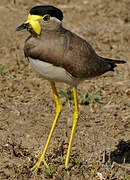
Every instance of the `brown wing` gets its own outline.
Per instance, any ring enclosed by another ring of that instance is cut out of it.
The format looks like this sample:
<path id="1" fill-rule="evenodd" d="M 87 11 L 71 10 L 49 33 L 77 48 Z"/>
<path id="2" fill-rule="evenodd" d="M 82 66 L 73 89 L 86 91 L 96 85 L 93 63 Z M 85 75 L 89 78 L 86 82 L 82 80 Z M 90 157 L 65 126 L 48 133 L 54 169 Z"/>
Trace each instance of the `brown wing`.
<path id="1" fill-rule="evenodd" d="M 25 51 L 25 56 L 30 57 L 51 63 L 56 66 L 60 66 L 64 68 L 71 74 L 76 77 L 81 78 L 88 78 L 100 75 L 107 71 L 110 67 L 110 65 L 109 64 L 105 62 L 100 60 L 91 46 L 84 40 L 78 36 L 71 32 L 63 28 L 61 28 L 61 29 L 55 32 L 42 32 L 41 36 L 40 38 L 31 36 L 26 40 L 25 44 L 24 53 Z"/>
<path id="2" fill-rule="evenodd" d="M 109 64 L 104 62 L 100 60 L 94 50 L 87 41 L 74 34 L 69 31 L 67 31 L 65 35 L 68 42 L 67 45 L 67 49 L 65 53 L 65 59 L 66 63 L 64 64 L 64 68 L 66 68 L 69 72 L 73 72 L 73 75 L 80 78 L 88 78 L 100 75 L 102 74 L 108 69 L 109 65 Z"/>

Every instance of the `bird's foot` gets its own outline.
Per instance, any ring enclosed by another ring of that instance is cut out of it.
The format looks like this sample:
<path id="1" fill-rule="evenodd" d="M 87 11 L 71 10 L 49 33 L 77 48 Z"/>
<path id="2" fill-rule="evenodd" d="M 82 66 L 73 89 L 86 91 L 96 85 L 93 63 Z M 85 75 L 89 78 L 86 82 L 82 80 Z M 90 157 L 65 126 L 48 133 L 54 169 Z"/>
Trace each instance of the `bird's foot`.
<path id="1" fill-rule="evenodd" d="M 45 167 L 48 169 L 49 169 L 49 167 L 46 162 L 45 160 L 46 159 L 41 156 L 39 160 L 37 162 L 31 169 L 31 171 L 36 172 L 37 172 L 42 162 L 43 162 Z"/>

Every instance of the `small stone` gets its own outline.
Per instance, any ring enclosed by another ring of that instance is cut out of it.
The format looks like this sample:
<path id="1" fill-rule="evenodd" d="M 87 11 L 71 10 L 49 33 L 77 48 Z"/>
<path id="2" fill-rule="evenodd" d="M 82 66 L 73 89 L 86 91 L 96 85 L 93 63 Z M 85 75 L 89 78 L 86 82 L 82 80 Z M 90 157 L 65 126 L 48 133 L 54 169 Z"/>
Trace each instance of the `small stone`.
<path id="1" fill-rule="evenodd" d="M 67 125 L 70 129 L 72 126 L 73 122 L 73 118 L 68 118 L 67 123 Z"/>

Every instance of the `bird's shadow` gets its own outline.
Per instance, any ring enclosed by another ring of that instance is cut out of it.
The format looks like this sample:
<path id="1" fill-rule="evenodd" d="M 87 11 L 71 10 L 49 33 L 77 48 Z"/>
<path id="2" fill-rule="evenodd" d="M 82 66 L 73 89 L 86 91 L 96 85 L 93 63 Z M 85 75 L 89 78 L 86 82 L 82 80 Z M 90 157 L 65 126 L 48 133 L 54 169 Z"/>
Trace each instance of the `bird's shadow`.
<path id="1" fill-rule="evenodd" d="M 114 151 L 110 152 L 109 157 L 106 153 L 105 156 L 105 160 L 106 162 L 110 160 L 112 164 L 114 162 L 115 162 L 119 164 L 125 163 L 130 164 L 130 140 L 127 141 L 121 140 L 116 147 L 116 149 Z"/>

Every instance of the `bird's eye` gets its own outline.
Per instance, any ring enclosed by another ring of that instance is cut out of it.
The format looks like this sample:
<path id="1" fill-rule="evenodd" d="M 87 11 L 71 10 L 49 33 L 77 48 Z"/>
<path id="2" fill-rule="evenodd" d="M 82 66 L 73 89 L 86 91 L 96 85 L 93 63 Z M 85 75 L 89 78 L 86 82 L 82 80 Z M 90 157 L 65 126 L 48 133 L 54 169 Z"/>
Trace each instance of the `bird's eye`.
<path id="1" fill-rule="evenodd" d="M 44 15 L 43 17 L 43 21 L 48 22 L 50 19 L 50 15 Z"/>

